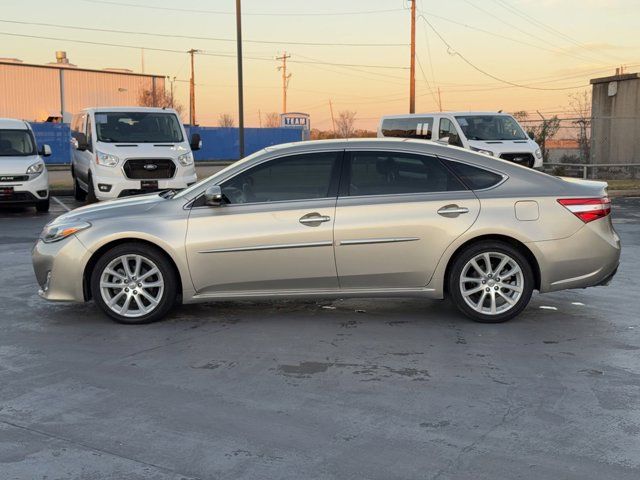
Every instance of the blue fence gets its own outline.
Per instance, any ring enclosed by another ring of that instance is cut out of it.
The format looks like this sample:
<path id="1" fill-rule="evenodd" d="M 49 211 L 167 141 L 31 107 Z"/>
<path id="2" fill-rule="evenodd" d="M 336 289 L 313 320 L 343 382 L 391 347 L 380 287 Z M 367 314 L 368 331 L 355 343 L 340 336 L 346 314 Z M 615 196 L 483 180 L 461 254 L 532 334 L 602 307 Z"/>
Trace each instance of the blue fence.
<path id="1" fill-rule="evenodd" d="M 194 152 L 196 161 L 226 161 L 239 159 L 239 136 L 237 128 L 201 127 L 186 127 L 189 138 L 192 133 L 200 133 L 203 145 L 201 150 Z M 71 160 L 70 127 L 66 124 L 42 123 L 29 123 L 33 129 L 38 147 L 47 144 L 51 147 L 52 155 L 44 160 L 48 164 L 69 164 Z M 245 156 L 268 146 L 279 144 L 299 141 L 303 140 L 303 130 L 296 128 L 245 128 Z"/>
<path id="2" fill-rule="evenodd" d="M 71 161 L 71 155 L 70 130 L 69 125 L 65 124 L 43 123 L 37 123 L 30 123 L 35 135 L 37 144 L 39 150 L 44 143 L 50 146 L 52 151 L 52 155 L 44 159 L 46 164 L 69 164 Z"/>
<path id="3" fill-rule="evenodd" d="M 192 133 L 199 133 L 202 140 L 202 149 L 193 153 L 196 161 L 209 160 L 239 160 L 239 130 L 235 128 L 205 127 L 186 127 L 189 138 Z M 251 154 L 266 147 L 279 144 L 299 141 L 303 140 L 303 130 L 296 128 L 245 128 L 245 155 Z"/>

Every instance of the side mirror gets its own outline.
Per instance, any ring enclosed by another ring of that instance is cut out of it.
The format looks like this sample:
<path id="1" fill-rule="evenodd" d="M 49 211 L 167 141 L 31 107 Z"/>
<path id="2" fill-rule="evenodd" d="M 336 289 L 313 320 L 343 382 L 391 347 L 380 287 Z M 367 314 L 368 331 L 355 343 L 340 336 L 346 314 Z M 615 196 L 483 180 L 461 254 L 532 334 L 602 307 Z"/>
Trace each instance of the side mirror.
<path id="1" fill-rule="evenodd" d="M 200 150 L 202 146 L 202 142 L 200 134 L 196 133 L 191 134 L 190 146 L 192 151 Z"/>
<path id="2" fill-rule="evenodd" d="M 73 137 L 75 140 L 74 145 L 77 150 L 82 151 L 86 151 L 88 147 L 88 145 L 87 138 L 85 134 L 80 132 L 75 132 L 73 133 Z"/>
<path id="3" fill-rule="evenodd" d="M 223 197 L 221 187 L 217 185 L 213 185 L 206 189 L 204 196 L 206 205 L 212 207 L 220 207 L 223 203 Z"/>
<path id="4" fill-rule="evenodd" d="M 531 140 L 535 141 L 535 136 L 533 132 L 528 132 L 528 136 Z"/>
<path id="5" fill-rule="evenodd" d="M 40 155 L 44 157 L 48 157 L 51 156 L 52 152 L 50 147 L 48 144 L 44 144 L 40 153 Z"/>

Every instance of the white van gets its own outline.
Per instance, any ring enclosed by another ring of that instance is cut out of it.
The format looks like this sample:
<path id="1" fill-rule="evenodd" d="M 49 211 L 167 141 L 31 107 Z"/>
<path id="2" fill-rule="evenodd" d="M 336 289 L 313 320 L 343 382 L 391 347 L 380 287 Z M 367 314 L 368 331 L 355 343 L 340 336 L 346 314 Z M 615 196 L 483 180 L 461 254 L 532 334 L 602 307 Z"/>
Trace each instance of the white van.
<path id="1" fill-rule="evenodd" d="M 185 130 L 176 111 L 172 109 L 140 107 L 104 107 L 86 109 L 74 116 L 71 124 L 73 149 L 72 174 L 74 182 L 75 198 L 91 202 L 168 189 L 183 189 L 196 182 L 196 175 L 192 151 L 201 148 L 200 136 L 194 133 L 188 142 Z"/>
<path id="2" fill-rule="evenodd" d="M 384 137 L 420 138 L 456 146 L 511 161 L 529 167 L 538 169 L 542 167 L 542 153 L 537 143 L 528 136 L 516 120 L 508 114 L 491 112 L 440 112 L 434 113 L 382 116 L 376 136 Z"/>
<path id="3" fill-rule="evenodd" d="M 35 137 L 31 128 L 27 122 L 16 119 L 0 118 L 0 204 L 12 204 L 35 205 L 37 212 L 47 212 L 50 207 L 48 173 L 43 158 L 51 155 L 51 148 L 46 144 L 38 151 Z"/>

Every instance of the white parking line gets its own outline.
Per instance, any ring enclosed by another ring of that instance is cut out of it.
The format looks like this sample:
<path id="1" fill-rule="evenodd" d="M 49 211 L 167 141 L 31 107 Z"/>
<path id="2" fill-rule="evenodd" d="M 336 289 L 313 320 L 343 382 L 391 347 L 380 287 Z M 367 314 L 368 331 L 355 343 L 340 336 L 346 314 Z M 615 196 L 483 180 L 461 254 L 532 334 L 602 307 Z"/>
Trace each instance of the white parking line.
<path id="1" fill-rule="evenodd" d="M 57 198 L 52 196 L 51 198 L 59 205 L 68 212 L 68 211 L 72 210 L 70 208 Z"/>

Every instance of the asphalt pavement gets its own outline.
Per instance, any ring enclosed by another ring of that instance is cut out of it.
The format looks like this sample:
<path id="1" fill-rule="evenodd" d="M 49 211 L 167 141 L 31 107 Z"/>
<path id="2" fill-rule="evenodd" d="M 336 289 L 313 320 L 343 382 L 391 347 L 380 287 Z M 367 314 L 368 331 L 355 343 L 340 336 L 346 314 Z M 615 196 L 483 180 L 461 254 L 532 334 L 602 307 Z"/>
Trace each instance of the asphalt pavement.
<path id="1" fill-rule="evenodd" d="M 48 216 L 28 209 L 0 209 L 0 479 L 381 479 L 536 479 L 639 479 L 640 467 L 640 197 L 614 200 L 614 223 L 623 243 L 622 264 L 610 286 L 534 296 L 529 308 L 517 319 L 498 325 L 476 324 L 463 317 L 446 302 L 415 299 L 378 299 L 323 301 L 221 302 L 177 308 L 164 322 L 142 326 L 121 326 L 110 321 L 92 304 L 52 304 L 39 299 L 29 251 L 45 223 L 76 204 L 67 197 L 54 200 Z"/>

